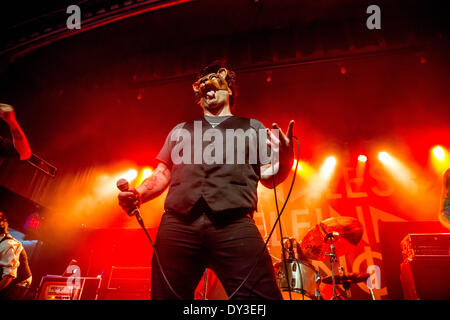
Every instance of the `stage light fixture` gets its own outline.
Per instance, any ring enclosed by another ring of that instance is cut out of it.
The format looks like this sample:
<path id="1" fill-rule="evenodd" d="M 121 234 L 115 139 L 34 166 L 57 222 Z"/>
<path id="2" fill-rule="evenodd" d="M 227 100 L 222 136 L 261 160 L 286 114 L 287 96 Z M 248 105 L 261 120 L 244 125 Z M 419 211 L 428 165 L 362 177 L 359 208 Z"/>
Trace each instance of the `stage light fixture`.
<path id="1" fill-rule="evenodd" d="M 328 188 L 337 164 L 337 159 L 333 156 L 328 156 L 324 161 L 320 167 L 317 173 L 311 174 L 310 179 L 307 179 L 308 183 L 305 190 L 307 204 L 308 203 L 319 201 L 322 195 Z"/>
<path id="2" fill-rule="evenodd" d="M 300 160 L 298 164 L 297 173 L 298 176 L 307 181 L 311 180 L 311 179 L 315 174 L 316 176 L 316 171 L 311 165 L 304 161 Z M 297 161 L 295 159 L 292 167 L 292 172 L 293 170 L 294 172 Z"/>
<path id="3" fill-rule="evenodd" d="M 358 161 L 363 163 L 367 162 L 367 156 L 362 154 L 361 153 L 358 157 Z"/>
<path id="4" fill-rule="evenodd" d="M 446 157 L 445 151 L 442 147 L 438 145 L 439 146 L 435 146 L 432 150 L 433 153 L 435 158 L 440 162 L 444 162 Z"/>
<path id="5" fill-rule="evenodd" d="M 138 174 L 137 170 L 133 169 L 128 170 L 125 174 L 123 174 L 121 178 L 123 178 L 127 180 L 129 182 L 133 181 L 137 176 Z"/>
<path id="6" fill-rule="evenodd" d="M 292 170 L 295 170 L 297 164 L 297 160 L 295 158 L 292 166 Z M 302 167 L 300 163 L 298 165 L 298 171 L 301 171 L 302 169 Z"/>
<path id="7" fill-rule="evenodd" d="M 383 151 L 378 153 L 378 158 L 392 178 L 400 184 L 411 193 L 414 193 L 418 191 L 418 186 L 415 180 L 415 176 L 413 172 L 407 166 L 407 165 L 400 160 L 392 156 L 386 151 Z"/>
<path id="8" fill-rule="evenodd" d="M 337 162 L 336 158 L 334 156 L 330 156 L 326 158 L 322 166 L 320 171 L 322 175 L 326 177 L 331 176 L 332 172 L 333 172 Z"/>
<path id="9" fill-rule="evenodd" d="M 392 162 L 392 157 L 389 155 L 390 154 L 384 151 L 378 153 L 378 159 L 383 163 L 387 164 L 391 162 Z"/>
<path id="10" fill-rule="evenodd" d="M 144 180 L 151 176 L 152 172 L 153 172 L 151 168 L 144 168 L 143 171 L 142 175 L 142 179 Z"/>
<path id="11" fill-rule="evenodd" d="M 430 149 L 430 161 L 436 172 L 436 173 L 441 174 L 447 169 L 450 167 L 450 160 L 449 153 L 447 149 L 439 145 L 436 145 Z"/>
<path id="12" fill-rule="evenodd" d="M 330 181 L 334 171 L 337 163 L 337 159 L 333 156 L 328 156 L 325 160 L 320 168 L 318 174 L 319 172 L 318 180 L 321 182 L 319 183 L 324 185 L 324 186 L 328 185 L 329 181 Z"/>

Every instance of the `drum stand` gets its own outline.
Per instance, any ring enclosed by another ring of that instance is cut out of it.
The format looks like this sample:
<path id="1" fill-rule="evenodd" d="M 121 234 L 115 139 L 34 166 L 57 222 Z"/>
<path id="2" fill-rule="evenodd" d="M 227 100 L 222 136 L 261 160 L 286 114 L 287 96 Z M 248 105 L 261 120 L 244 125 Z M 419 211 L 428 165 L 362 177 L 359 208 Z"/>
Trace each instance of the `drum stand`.
<path id="1" fill-rule="evenodd" d="M 338 296 L 336 293 L 336 287 L 334 269 L 334 262 L 338 261 L 336 256 L 334 243 L 335 241 L 335 235 L 332 233 L 328 233 L 325 238 L 325 242 L 329 242 L 330 244 L 330 253 L 324 255 L 329 256 L 329 259 L 331 267 L 332 286 L 333 288 L 333 300 L 337 300 Z"/>
<path id="2" fill-rule="evenodd" d="M 345 298 L 346 300 L 350 298 L 351 296 L 351 290 L 350 292 L 351 286 L 351 282 L 348 280 L 344 280 L 346 279 L 345 275 L 346 277 L 345 271 L 343 266 L 340 266 L 339 269 L 339 273 L 342 277 L 343 275 L 342 284 L 343 288 L 345 291 Z"/>
<path id="3" fill-rule="evenodd" d="M 315 298 L 318 300 L 322 300 L 320 289 L 321 277 L 319 271 L 317 271 L 315 277 L 316 288 L 315 291 Z"/>

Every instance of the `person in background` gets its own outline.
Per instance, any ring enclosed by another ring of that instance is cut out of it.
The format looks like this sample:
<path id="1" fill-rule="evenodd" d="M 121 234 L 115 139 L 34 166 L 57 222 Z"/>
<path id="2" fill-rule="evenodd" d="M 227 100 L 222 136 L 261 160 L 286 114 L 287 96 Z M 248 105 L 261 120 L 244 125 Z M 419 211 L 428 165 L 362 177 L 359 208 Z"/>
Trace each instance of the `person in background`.
<path id="1" fill-rule="evenodd" d="M 442 208 L 439 214 L 439 219 L 444 226 L 448 229 L 450 229 L 450 169 L 449 167 L 444 174 L 443 183 L 443 192 L 442 199 L 443 197 L 441 208 Z"/>
<path id="2" fill-rule="evenodd" d="M 18 300 L 23 299 L 31 286 L 32 278 L 32 274 L 28 264 L 28 260 L 27 255 L 20 241 L 13 238 L 8 232 L 8 222 L 5 215 L 0 211 L 0 295 L 0 300 Z"/>
<path id="3" fill-rule="evenodd" d="M 28 142 L 27 138 L 24 133 L 16 119 L 14 109 L 11 105 L 5 104 L 0 103 L 0 118 L 6 122 L 9 126 L 12 138 L 12 142 L 8 139 L 4 138 L 0 136 L 0 157 L 17 158 L 21 160 L 26 160 L 30 158 L 32 153 Z"/>

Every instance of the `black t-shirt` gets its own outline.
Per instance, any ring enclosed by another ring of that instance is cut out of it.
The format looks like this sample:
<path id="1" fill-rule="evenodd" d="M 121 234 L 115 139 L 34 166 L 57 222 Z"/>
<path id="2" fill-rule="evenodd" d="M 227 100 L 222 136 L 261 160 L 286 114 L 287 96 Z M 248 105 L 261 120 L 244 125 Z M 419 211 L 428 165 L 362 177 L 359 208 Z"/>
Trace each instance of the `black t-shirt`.
<path id="1" fill-rule="evenodd" d="M 19 159 L 20 157 L 19 153 L 18 153 L 13 144 L 11 140 L 4 138 L 0 136 L 0 157 L 9 158 L 15 158 Z"/>

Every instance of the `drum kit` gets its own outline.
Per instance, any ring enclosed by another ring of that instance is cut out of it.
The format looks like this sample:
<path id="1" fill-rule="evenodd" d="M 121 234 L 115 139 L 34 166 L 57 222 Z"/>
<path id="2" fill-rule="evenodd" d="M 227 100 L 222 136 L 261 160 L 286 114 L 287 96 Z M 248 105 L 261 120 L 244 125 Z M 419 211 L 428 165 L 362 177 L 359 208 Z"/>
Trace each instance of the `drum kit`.
<path id="1" fill-rule="evenodd" d="M 338 268 L 339 273 L 335 274 L 334 269 L 334 265 L 338 262 L 337 258 L 345 255 L 355 250 L 363 235 L 363 228 L 360 222 L 354 218 L 350 217 L 334 217 L 324 220 L 314 227 L 313 226 L 299 244 L 294 238 L 283 238 L 283 244 L 284 252 L 280 261 L 274 263 L 278 284 L 284 298 L 288 300 L 319 300 L 323 299 L 320 289 L 320 284 L 323 283 L 332 285 L 333 293 L 332 300 L 348 300 L 351 296 L 351 284 L 363 282 L 367 280 L 370 274 L 365 273 L 345 273 L 343 267 Z M 321 277 L 319 271 L 315 268 L 311 262 L 312 260 L 321 261 L 329 261 L 331 268 L 331 275 L 326 277 Z M 344 294 L 338 294 L 336 289 L 338 285 L 342 285 L 345 292 Z"/>

